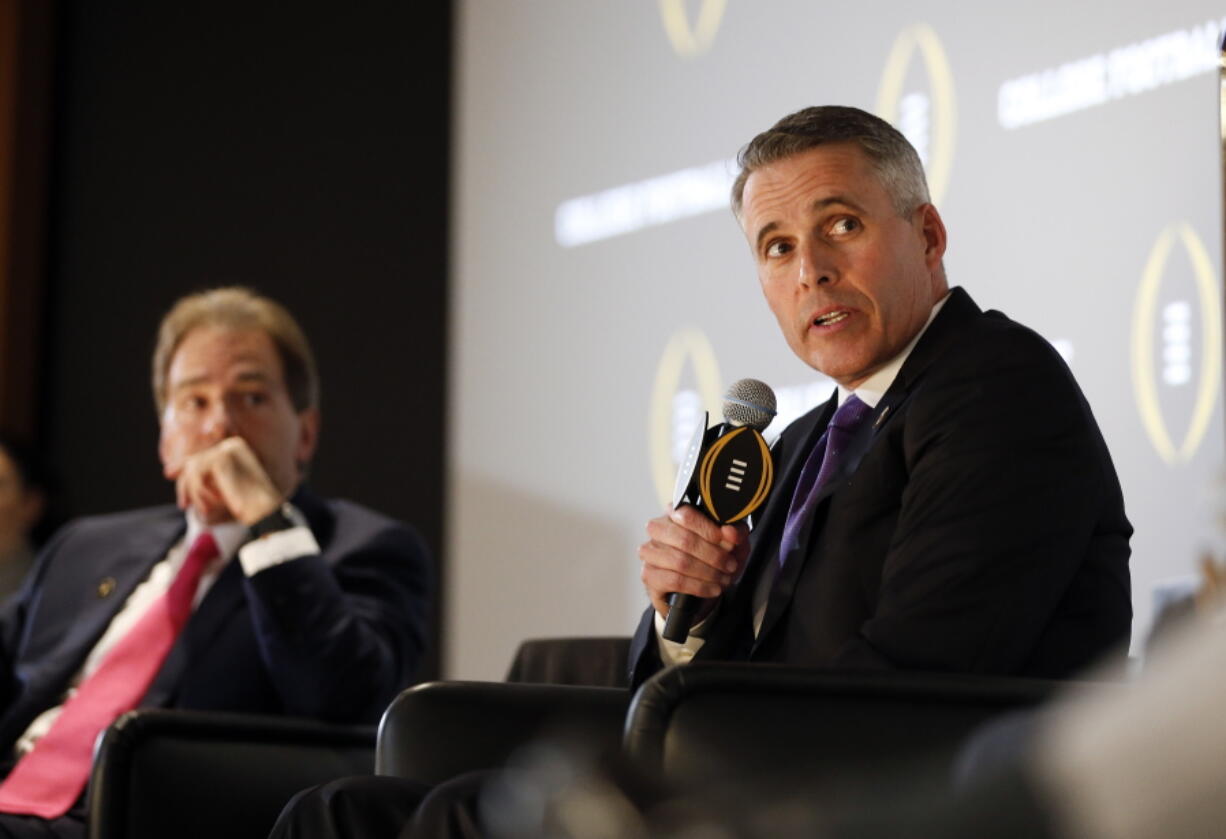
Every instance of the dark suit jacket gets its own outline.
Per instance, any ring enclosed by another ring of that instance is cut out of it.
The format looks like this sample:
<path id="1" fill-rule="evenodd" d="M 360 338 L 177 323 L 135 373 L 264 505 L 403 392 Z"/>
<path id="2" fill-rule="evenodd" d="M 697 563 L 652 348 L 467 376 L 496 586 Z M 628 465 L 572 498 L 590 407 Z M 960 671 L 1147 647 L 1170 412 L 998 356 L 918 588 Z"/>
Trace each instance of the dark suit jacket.
<path id="1" fill-rule="evenodd" d="M 774 448 L 778 481 L 752 533 L 750 562 L 739 586 L 724 595 L 696 659 L 742 659 L 806 666 L 912 669 L 1060 677 L 1074 673 L 1128 638 L 1131 618 L 1128 541 L 1131 533 L 1114 467 L 1088 405 L 1065 362 L 1043 338 L 996 312 L 982 313 L 966 293 L 957 287 L 914 349 L 850 449 L 842 475 L 829 482 L 802 543 L 809 549 L 788 559 L 772 592 L 759 636 L 752 636 L 752 594 L 763 566 L 776 562 L 783 524 L 801 466 L 835 410 L 835 398 L 788 426 Z M 630 656 L 632 681 L 638 683 L 660 667 L 650 607 L 635 637 Z"/>
<path id="2" fill-rule="evenodd" d="M 248 579 L 236 557 L 225 567 L 194 612 L 144 698 L 142 706 L 296 715 L 335 721 L 373 723 L 414 674 L 424 645 L 431 573 L 425 548 L 411 528 L 348 501 L 323 501 L 302 490 L 292 499 L 308 520 L 322 552 L 268 568 Z M 62 529 L 45 549 L 24 589 L 0 614 L 0 694 L 4 697 L 0 719 L 0 754 L 10 755 L 13 742 L 39 713 L 59 702 L 66 686 L 129 595 L 185 531 L 183 512 L 167 506 L 77 520 Z"/>

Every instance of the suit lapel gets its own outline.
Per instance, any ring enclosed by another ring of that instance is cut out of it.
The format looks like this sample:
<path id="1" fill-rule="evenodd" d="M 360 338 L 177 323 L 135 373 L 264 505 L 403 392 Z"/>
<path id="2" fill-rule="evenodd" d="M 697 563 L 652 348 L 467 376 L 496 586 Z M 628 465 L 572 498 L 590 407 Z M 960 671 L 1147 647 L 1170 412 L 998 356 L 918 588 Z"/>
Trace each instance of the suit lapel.
<path id="1" fill-rule="evenodd" d="M 191 616 L 163 662 L 153 682 L 142 701 L 142 705 L 161 707 L 168 706 L 177 692 L 184 674 L 189 669 L 193 656 L 209 648 L 211 641 L 226 623 L 230 615 L 242 605 L 244 597 L 242 587 L 243 571 L 236 555 L 225 566 Z"/>
<path id="2" fill-rule="evenodd" d="M 194 655 L 210 648 L 215 637 L 231 620 L 235 612 L 245 606 L 244 573 L 236 554 L 226 565 L 192 615 L 180 636 L 173 645 L 142 704 L 162 706 L 168 705 L 177 691 Z M 331 520 L 322 501 L 305 489 L 300 489 L 291 500 L 303 514 L 321 546 L 326 543 L 330 535 L 329 524 Z"/>
<path id="3" fill-rule="evenodd" d="M 764 534 L 774 530 L 781 532 L 792 500 L 792 494 L 808 455 L 821 436 L 837 408 L 837 389 L 827 402 L 800 419 L 788 431 L 796 430 L 787 440 L 780 438 L 779 447 L 785 448 L 784 462 L 778 472 L 779 479 L 757 526 Z M 778 544 L 766 545 L 759 541 L 755 545 L 755 556 L 768 552 L 777 556 Z"/>
<path id="4" fill-rule="evenodd" d="M 819 491 L 812 513 L 802 527 L 797 540 L 800 546 L 812 546 L 816 524 L 824 519 L 825 508 L 831 496 L 846 483 L 875 439 L 878 431 L 884 426 L 893 413 L 892 404 L 884 397 L 873 412 L 870 419 L 860 426 L 844 451 L 838 469 Z M 770 593 L 766 611 L 754 647 L 767 637 L 792 599 L 798 579 L 806 563 L 811 560 L 810 549 L 796 549 L 784 562 Z M 818 441 L 815 437 L 804 452 L 806 458 Z M 775 538 L 775 552 L 772 560 L 778 562 L 778 546 L 779 538 Z M 795 487 L 795 479 L 789 485 Z M 788 509 L 782 513 L 786 517 Z"/>
<path id="5" fill-rule="evenodd" d="M 92 581 L 100 604 L 99 608 L 83 610 L 83 614 L 77 616 L 74 629 L 67 641 L 69 647 L 82 649 L 87 653 L 95 644 L 134 591 L 148 576 L 153 566 L 160 562 L 185 530 L 185 521 L 180 510 L 160 510 L 146 526 L 133 526 L 128 537 L 105 559 L 94 564 L 96 579 Z M 87 638 L 88 642 L 82 643 L 81 637 Z"/>
<path id="6" fill-rule="evenodd" d="M 930 365 L 944 353 L 952 341 L 956 339 L 961 329 L 970 320 L 983 314 L 963 288 L 955 287 L 939 313 L 930 325 L 907 359 L 886 395 L 887 399 L 893 396 L 897 403 L 913 390 Z"/>
<path id="7" fill-rule="evenodd" d="M 790 603 L 803 568 L 808 561 L 821 561 L 811 557 L 817 523 L 824 520 L 825 509 L 831 498 L 850 478 L 881 432 L 897 416 L 933 361 L 941 355 L 966 319 L 982 314 L 965 290 L 954 288 L 945 304 L 915 346 L 887 391 L 874 410 L 871 419 L 858 429 L 841 462 L 839 471 L 821 490 L 812 514 L 799 535 L 798 543 L 810 548 L 796 551 L 783 566 L 770 594 L 763 622 L 754 644 L 755 651 L 775 627 Z M 769 561 L 776 561 L 783 520 L 787 514 L 800 467 L 832 417 L 838 394 L 821 411 L 821 420 L 806 436 L 807 444 L 789 458 L 790 467 L 783 488 L 772 500 L 777 506 L 771 513 L 779 519 L 771 522 L 775 532 L 765 534 L 768 545 L 758 544 L 756 553 L 769 554 Z"/>
<path id="8" fill-rule="evenodd" d="M 39 625 L 55 625 L 67 621 L 66 631 L 41 630 L 25 641 L 18 667 L 23 680 L 58 690 L 78 672 L 89 654 L 135 590 L 147 577 L 152 567 L 160 561 L 183 532 L 185 524 L 182 514 L 172 507 L 151 511 L 147 519 L 135 521 L 123 537 L 98 545 L 85 562 L 80 562 L 81 574 L 88 574 L 86 602 L 57 603 L 54 594 L 46 594 L 40 609 L 58 612 L 55 616 L 38 616 Z"/>

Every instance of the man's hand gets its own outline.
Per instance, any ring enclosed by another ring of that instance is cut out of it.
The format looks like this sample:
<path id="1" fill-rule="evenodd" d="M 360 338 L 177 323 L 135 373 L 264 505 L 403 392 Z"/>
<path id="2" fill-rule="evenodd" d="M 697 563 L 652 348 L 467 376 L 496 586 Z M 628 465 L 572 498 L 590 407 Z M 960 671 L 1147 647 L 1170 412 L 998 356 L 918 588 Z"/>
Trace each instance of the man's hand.
<path id="1" fill-rule="evenodd" d="M 687 505 L 648 522 L 646 531 L 650 539 L 638 548 L 642 566 L 641 577 L 656 611 L 663 616 L 668 615 L 668 594 L 682 593 L 710 599 L 698 616 L 699 621 L 710 612 L 716 599 L 736 580 L 743 569 L 749 553 L 748 528 L 744 523 L 719 526 L 692 506 Z"/>
<path id="2" fill-rule="evenodd" d="M 185 458 L 179 468 L 167 471 L 167 477 L 176 481 L 177 504 L 182 509 L 193 508 L 204 523 L 213 524 L 232 519 L 249 526 L 271 513 L 284 499 L 285 493 L 277 488 L 253 451 L 243 438 L 232 436 Z"/>

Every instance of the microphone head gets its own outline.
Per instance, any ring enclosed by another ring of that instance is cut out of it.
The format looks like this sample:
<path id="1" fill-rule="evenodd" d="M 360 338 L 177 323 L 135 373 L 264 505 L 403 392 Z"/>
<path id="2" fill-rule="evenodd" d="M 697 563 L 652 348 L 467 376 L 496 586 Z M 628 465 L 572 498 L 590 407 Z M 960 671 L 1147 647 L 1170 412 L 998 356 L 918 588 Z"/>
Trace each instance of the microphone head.
<path id="1" fill-rule="evenodd" d="M 745 378 L 732 383 L 724 398 L 722 409 L 724 420 L 727 424 L 737 426 L 749 426 L 760 432 L 766 428 L 776 415 L 776 397 L 771 388 L 760 380 Z"/>

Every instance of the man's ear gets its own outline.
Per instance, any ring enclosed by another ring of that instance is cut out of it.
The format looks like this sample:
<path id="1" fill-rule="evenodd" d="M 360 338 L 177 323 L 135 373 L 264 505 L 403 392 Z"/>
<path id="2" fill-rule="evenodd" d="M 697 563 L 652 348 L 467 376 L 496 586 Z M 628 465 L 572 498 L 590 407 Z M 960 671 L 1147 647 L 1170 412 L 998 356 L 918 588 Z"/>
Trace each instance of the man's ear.
<path id="1" fill-rule="evenodd" d="M 925 261 L 929 269 L 935 271 L 941 263 L 946 249 L 947 241 L 946 229 L 938 211 L 934 205 L 927 203 L 918 208 L 920 229 L 925 245 Z"/>
<path id="2" fill-rule="evenodd" d="M 320 416 L 318 408 L 309 408 L 299 413 L 299 437 L 295 453 L 296 461 L 302 470 L 311 462 L 317 447 L 320 425 Z"/>

